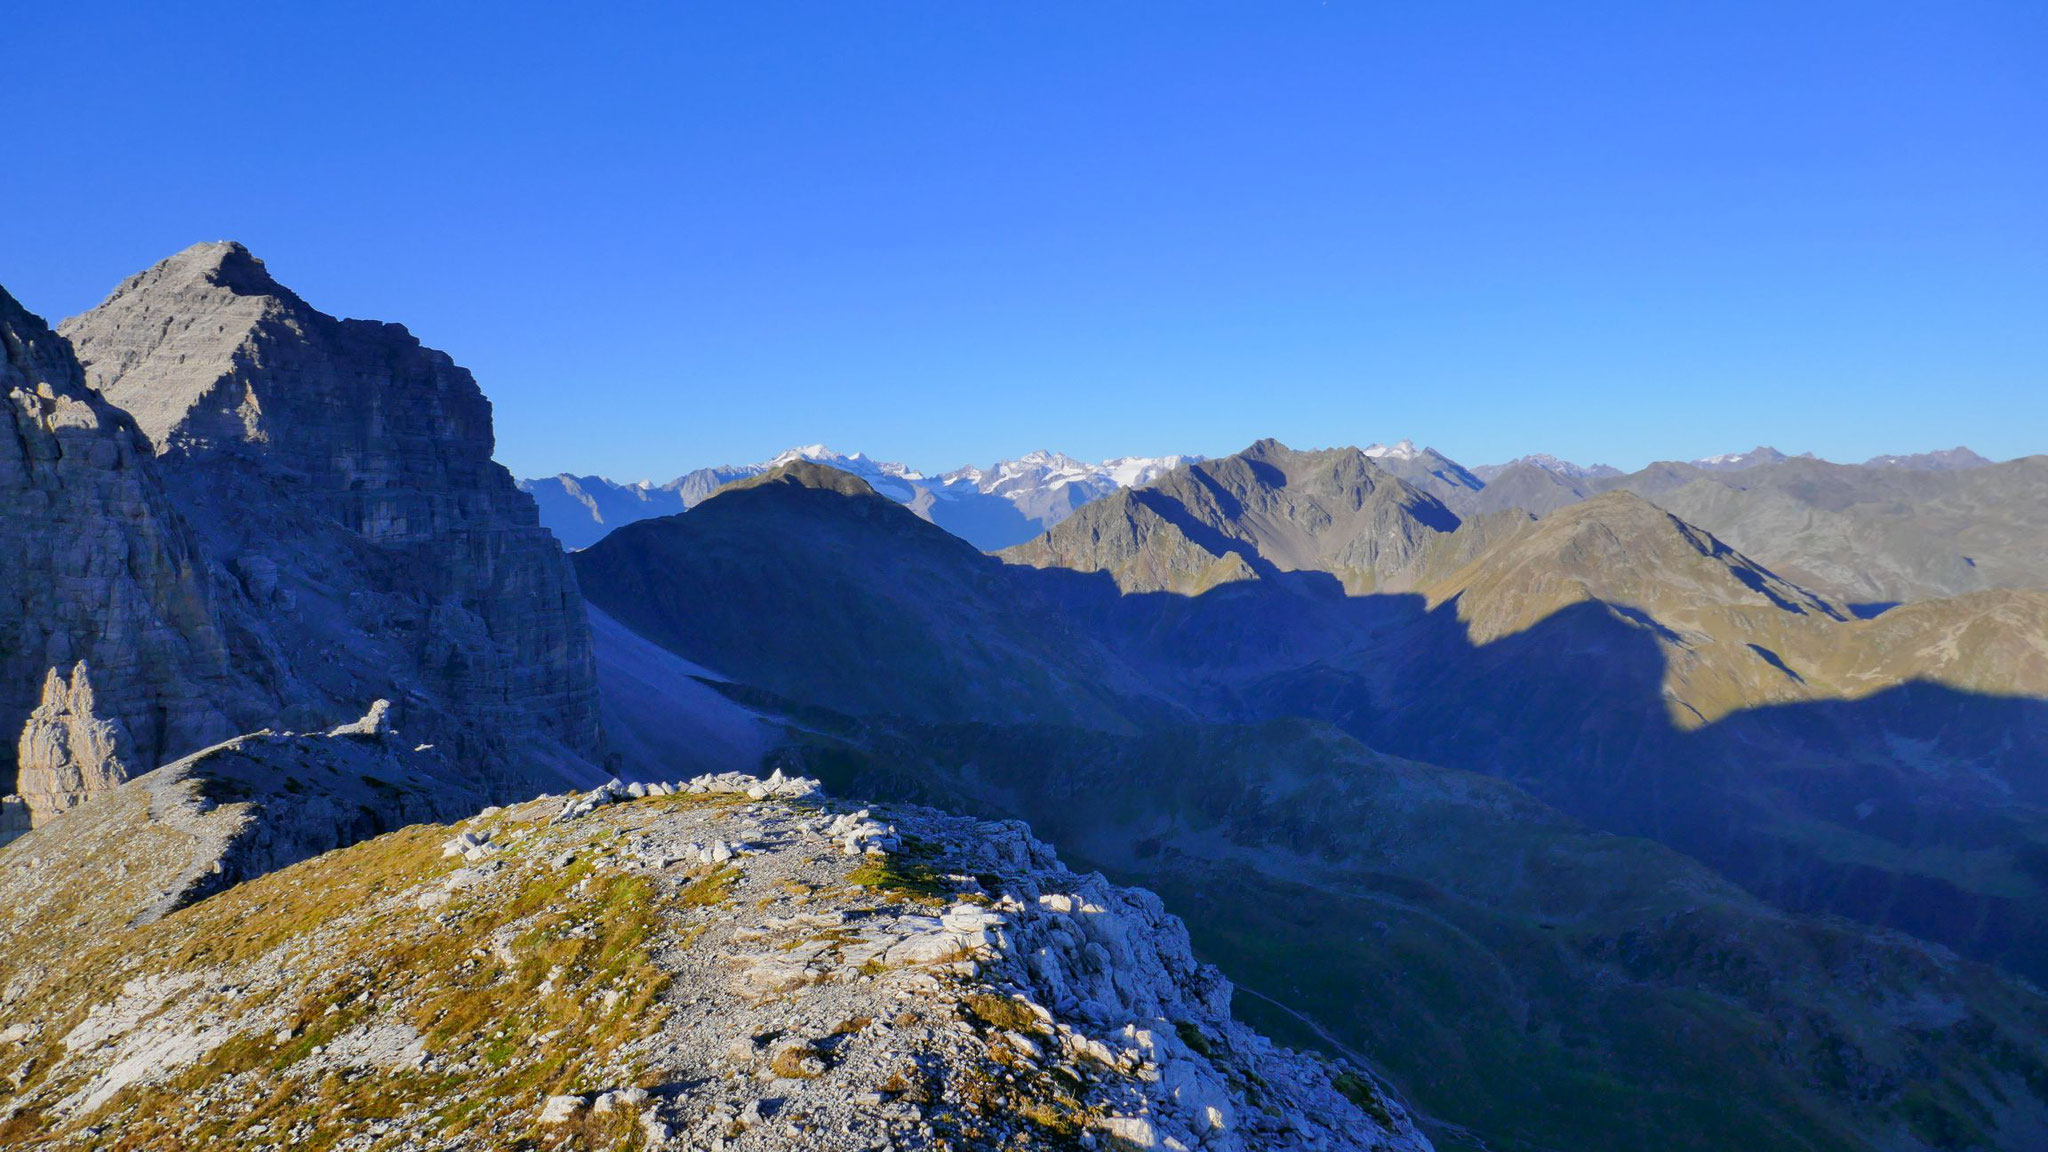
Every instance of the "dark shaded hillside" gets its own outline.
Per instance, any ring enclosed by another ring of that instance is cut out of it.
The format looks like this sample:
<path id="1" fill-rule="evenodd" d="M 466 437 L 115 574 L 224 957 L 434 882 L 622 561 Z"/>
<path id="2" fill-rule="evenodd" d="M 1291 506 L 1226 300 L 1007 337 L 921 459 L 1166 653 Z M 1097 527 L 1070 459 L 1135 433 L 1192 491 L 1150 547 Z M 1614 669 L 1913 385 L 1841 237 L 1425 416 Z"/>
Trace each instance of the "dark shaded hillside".
<path id="1" fill-rule="evenodd" d="M 928 720 L 1054 720 L 1088 727 L 1127 728 L 1132 717 L 1172 712 L 1122 664 L 1016 585 L 1003 565 L 876 492 L 858 478 L 803 460 L 729 487 L 685 514 L 630 523 L 572 558 L 587 598 L 646 638 L 741 681 L 847 713 L 891 713 Z"/>
<path id="2" fill-rule="evenodd" d="M 1436 1116 L 1439 1146 L 1465 1147 L 1459 1128 L 1498 1148 L 1861 1148 L 1914 1134 L 1940 1147 L 1939 1132 L 1999 1133 L 2006 1147 L 2028 1147 L 2042 1135 L 2044 1006 L 2032 991 L 1905 936 L 1874 936 L 1844 922 L 1787 916 L 1677 853 L 1645 840 L 1594 833 L 1503 781 L 1380 755 L 1323 725 L 1293 720 L 1241 726 L 1187 725 L 1128 738 L 1039 725 L 876 726 L 870 720 L 855 738 L 809 738 L 802 759 L 841 785 L 1024 818 L 1079 859 L 1159 891 L 1189 919 L 1199 945 L 1249 992 L 1238 1009 L 1277 1035 L 1310 1045 L 1325 1041 L 1259 995 L 1304 1013 L 1385 1067 L 1416 1105 Z"/>
<path id="3" fill-rule="evenodd" d="M 1621 494 L 1545 522 L 1510 516 L 1426 531 L 1411 595 L 1346 595 L 1346 579 L 1302 564 L 1353 548 L 1339 517 L 1272 518 L 1273 510 L 1329 510 L 1330 487 L 1239 502 L 1268 516 L 1228 532 L 1156 492 L 1141 501 L 1178 535 L 1128 538 L 1122 573 L 998 565 L 832 475 L 797 475 L 720 494 L 687 514 L 622 532 L 578 560 L 583 585 L 597 604 L 685 657 L 732 677 L 749 706 L 802 718 L 808 765 L 872 789 L 1018 815 L 1115 874 L 1161 888 L 1235 974 L 1386 1063 L 1425 1108 L 1501 1147 L 1739 1146 L 1776 1148 L 2030 1146 L 2048 1107 L 2027 1085 L 2048 1054 L 2037 995 L 1935 948 L 1835 921 L 1789 917 L 1758 898 L 1916 932 L 2021 972 L 2040 970 L 2043 705 L 1970 687 L 2035 672 L 2031 593 L 1927 605 L 1862 622 L 1643 501 Z M 1145 554 L 1170 538 L 1244 569 L 1196 594 L 1130 589 L 1129 573 L 1175 571 Z M 1100 533 L 1113 498 L 1085 508 L 1053 534 Z M 1652 838 L 1622 855 L 1607 833 Z M 1282 565 L 1259 550 L 1276 539 L 1294 550 Z M 1722 869 L 1739 890 L 1678 853 Z M 1214 487 L 1187 490 L 1225 509 Z"/>

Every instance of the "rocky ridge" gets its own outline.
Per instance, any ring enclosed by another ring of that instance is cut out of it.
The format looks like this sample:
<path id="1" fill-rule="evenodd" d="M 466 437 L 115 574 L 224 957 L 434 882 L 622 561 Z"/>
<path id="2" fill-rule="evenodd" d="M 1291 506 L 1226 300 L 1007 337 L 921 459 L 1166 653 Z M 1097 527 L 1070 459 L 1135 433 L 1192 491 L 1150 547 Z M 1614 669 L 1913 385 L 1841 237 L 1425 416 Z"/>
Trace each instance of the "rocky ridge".
<path id="1" fill-rule="evenodd" d="M 1230 1016 L 1230 985 L 1191 956 L 1185 932 L 1152 895 L 1070 872 L 1021 823 L 976 821 L 909 806 L 861 807 L 820 796 L 813 781 L 725 774 L 678 784 L 621 785 L 484 812 L 455 826 L 415 826 L 227 889 L 197 905 L 48 951 L 21 909 L 24 884 L 61 901 L 68 883 L 55 859 L 77 843 L 35 833 L 12 850 L 0 879 L 0 955 L 38 946 L 38 964 L 0 990 L 1 1145 L 155 1147 L 229 1140 L 239 1147 L 418 1148 L 896 1148 L 1427 1149 L 1428 1144 L 1367 1072 L 1280 1050 Z"/>

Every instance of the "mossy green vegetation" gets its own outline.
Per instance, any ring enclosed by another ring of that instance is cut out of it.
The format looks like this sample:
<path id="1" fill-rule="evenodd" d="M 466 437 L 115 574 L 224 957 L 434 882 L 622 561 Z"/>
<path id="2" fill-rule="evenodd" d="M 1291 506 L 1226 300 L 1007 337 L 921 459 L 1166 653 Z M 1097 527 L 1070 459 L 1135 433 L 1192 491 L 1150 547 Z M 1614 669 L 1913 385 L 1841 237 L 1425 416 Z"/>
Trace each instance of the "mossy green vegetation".
<path id="1" fill-rule="evenodd" d="M 1045 1034 L 1048 1030 L 1044 1021 L 1014 997 L 984 993 L 973 993 L 962 997 L 961 1007 L 969 1017 L 987 1027 L 1022 1034 Z"/>
<path id="2" fill-rule="evenodd" d="M 956 894 L 955 885 L 930 861 L 928 850 L 914 842 L 906 842 L 901 851 L 887 854 L 871 854 L 848 875 L 848 883 L 880 893 L 885 899 L 935 905 L 950 903 Z"/>
<path id="3" fill-rule="evenodd" d="M 102 999 L 79 980 L 103 988 L 140 977 L 227 973 L 277 967 L 281 977 L 236 1002 L 237 1014 L 264 1022 L 229 1038 L 161 1081 L 132 1084 L 66 1127 L 96 1127 L 106 1135 L 96 1146 L 120 1150 L 271 1141 L 317 1152 L 380 1121 L 429 1111 L 443 1136 L 484 1132 L 507 1147 L 526 1139 L 536 1147 L 637 1147 L 629 1117 L 610 1116 L 515 1138 L 540 1095 L 616 1088 L 625 1046 L 661 1027 L 667 975 L 650 958 L 670 918 L 695 905 L 645 875 L 604 872 L 582 861 L 557 869 L 507 853 L 493 881 L 458 887 L 430 914 L 415 898 L 460 865 L 439 852 L 451 828 L 420 825 L 254 880 L 153 923 L 119 932 L 51 976 L 81 1008 Z M 322 1057 L 372 1028 L 414 1037 L 427 1058 L 379 1064 Z M 697 894 L 730 889 L 732 875 L 714 870 L 684 888 Z M 0 1147 L 41 1136 L 18 1123 L 0 1127 Z M 59 1037 L 77 1022 L 74 1015 L 48 1031 Z"/>
<path id="4" fill-rule="evenodd" d="M 695 876 L 683 889 L 677 899 L 684 906 L 706 908 L 721 905 L 729 899 L 739 875 L 739 868 L 731 865 L 721 865 Z"/>

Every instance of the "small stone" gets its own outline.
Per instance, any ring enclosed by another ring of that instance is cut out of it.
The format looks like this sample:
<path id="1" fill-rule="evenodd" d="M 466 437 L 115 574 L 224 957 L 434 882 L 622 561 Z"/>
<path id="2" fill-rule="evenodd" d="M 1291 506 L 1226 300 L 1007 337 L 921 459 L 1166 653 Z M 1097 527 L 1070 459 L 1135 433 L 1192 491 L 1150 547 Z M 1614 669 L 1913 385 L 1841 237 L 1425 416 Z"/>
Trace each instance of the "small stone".
<path id="1" fill-rule="evenodd" d="M 539 1118 L 539 1123 L 551 1125 L 565 1123 L 571 1120 L 586 1107 L 588 1102 L 581 1095 L 559 1095 L 548 1097 Z"/>

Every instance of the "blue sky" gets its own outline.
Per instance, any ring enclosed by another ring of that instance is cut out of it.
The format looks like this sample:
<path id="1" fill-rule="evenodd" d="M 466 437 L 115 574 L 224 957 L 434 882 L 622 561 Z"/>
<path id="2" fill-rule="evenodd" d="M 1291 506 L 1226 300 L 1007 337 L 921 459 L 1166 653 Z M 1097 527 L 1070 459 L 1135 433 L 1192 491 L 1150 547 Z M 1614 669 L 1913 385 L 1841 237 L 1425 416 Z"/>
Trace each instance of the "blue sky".
<path id="1" fill-rule="evenodd" d="M 0 284 L 52 320 L 91 307 L 122 277 L 198 239 L 240 238 L 285 282 L 328 312 L 401 321 L 475 371 L 498 408 L 499 458 L 521 475 L 565 470 L 657 479 L 814 440 L 940 469 L 1050 447 L 1082 455 L 1232 451 L 1265 434 L 1305 447 L 1412 436 L 1473 465 L 1536 450 L 1630 466 L 1770 443 L 1841 459 L 1965 443 L 1998 458 L 2048 450 L 2048 9 L 2029 3 L 773 3 L 636 5 L 40 4 L 10 14 L 4 92 L 11 132 Z"/>

